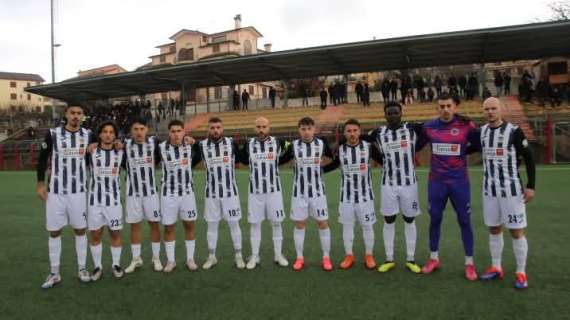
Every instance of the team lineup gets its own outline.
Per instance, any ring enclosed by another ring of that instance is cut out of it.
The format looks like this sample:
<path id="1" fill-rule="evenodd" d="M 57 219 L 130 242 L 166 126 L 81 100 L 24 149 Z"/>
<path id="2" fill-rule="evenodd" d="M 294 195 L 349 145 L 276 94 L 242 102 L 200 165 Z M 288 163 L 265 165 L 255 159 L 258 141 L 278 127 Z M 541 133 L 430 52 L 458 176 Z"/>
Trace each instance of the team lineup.
<path id="1" fill-rule="evenodd" d="M 70 106 L 65 110 L 66 125 L 49 130 L 41 149 L 37 171 L 37 194 L 46 204 L 46 218 L 50 271 L 41 288 L 49 289 L 61 282 L 60 267 L 63 228 L 69 224 L 74 232 L 79 278 L 81 282 L 98 281 L 102 276 L 103 234 L 105 229 L 109 231 L 113 274 L 117 279 L 142 267 L 141 249 L 143 220 L 149 223 L 153 270 L 170 274 L 176 269 L 175 249 L 177 220 L 182 220 L 186 253 L 186 266 L 191 272 L 200 269 L 195 260 L 196 220 L 202 215 L 207 223 L 208 256 L 201 268 L 208 271 L 218 263 L 216 254 L 219 224 L 223 220 L 228 224 L 235 253 L 234 259 L 237 269 L 255 269 L 260 262 L 261 226 L 265 219 L 271 224 L 275 264 L 288 268 L 289 262 L 283 254 L 283 222 L 286 217 L 279 167 L 288 163 L 293 163 L 293 186 L 289 218 L 294 222 L 293 235 L 296 257 L 292 264 L 293 271 L 301 271 L 305 267 L 304 250 L 305 231 L 310 217 L 316 221 L 321 246 L 323 271 L 332 271 L 329 213 L 323 175 L 341 168 L 341 186 L 338 209 L 345 255 L 339 265 L 340 269 L 349 270 L 355 262 L 353 248 L 355 223 L 361 226 L 365 250 L 364 265 L 385 274 L 395 267 L 394 248 L 397 214 L 402 215 L 406 248 L 405 267 L 413 274 L 429 274 L 440 268 L 439 247 L 443 214 L 449 199 L 456 214 L 465 256 L 465 278 L 471 281 L 500 279 L 504 277 L 501 260 L 504 246 L 502 228 L 507 228 L 513 239 L 513 250 L 516 262 L 515 288 L 527 288 L 526 262 L 528 246 L 524 231 L 527 226 L 526 204 L 533 199 L 535 186 L 535 164 L 525 136 L 518 126 L 503 120 L 503 108 L 498 98 L 487 98 L 482 107 L 487 123 L 479 128 L 469 119 L 457 113 L 458 98 L 444 93 L 438 100 L 438 118 L 422 123 L 402 122 L 402 105 L 390 101 L 383 107 L 387 124 L 365 134 L 356 118 L 344 122 L 344 137 L 333 151 L 324 139 L 316 137 L 314 120 L 307 117 L 298 121 L 298 138 L 290 142 L 271 136 L 269 120 L 261 116 L 255 122 L 256 137 L 250 138 L 241 146 L 224 134 L 222 118 L 213 117 L 208 120 L 208 137 L 200 142 L 186 135 L 183 122 L 175 119 L 168 124 L 168 140 L 160 142 L 149 134 L 145 120 L 133 121 L 128 139 L 118 140 L 118 129 L 113 122 L 103 122 L 95 134 L 81 127 L 83 112 L 82 107 Z M 489 232 L 490 266 L 481 275 L 477 274 L 473 257 L 474 237 L 471 222 L 471 195 L 466 155 L 480 152 L 483 165 L 483 218 Z M 422 268 L 415 258 L 417 234 L 415 219 L 421 213 L 416 172 L 416 153 L 428 145 L 432 148 L 428 186 L 429 242 L 430 255 Z M 250 228 L 251 255 L 245 261 L 242 252 L 242 235 L 239 223 L 242 213 L 235 172 L 238 162 L 249 167 L 247 218 Z M 381 165 L 380 208 L 383 224 L 384 261 L 378 265 L 373 255 L 375 240 L 373 226 L 377 221 L 372 173 L 372 160 Z M 124 270 L 121 266 L 123 215 L 121 180 L 121 171 L 125 171 L 125 222 L 130 225 L 131 262 Z M 197 210 L 192 169 L 201 162 L 204 166 L 206 174 L 203 214 Z M 524 187 L 518 169 L 523 158 L 528 181 Z M 93 272 L 86 271 L 88 247 L 93 261 Z M 166 264 L 159 259 L 163 241 L 166 255 Z M 161 166 L 161 179 L 157 182 L 155 168 Z M 160 223 L 165 227 L 161 240 Z"/>

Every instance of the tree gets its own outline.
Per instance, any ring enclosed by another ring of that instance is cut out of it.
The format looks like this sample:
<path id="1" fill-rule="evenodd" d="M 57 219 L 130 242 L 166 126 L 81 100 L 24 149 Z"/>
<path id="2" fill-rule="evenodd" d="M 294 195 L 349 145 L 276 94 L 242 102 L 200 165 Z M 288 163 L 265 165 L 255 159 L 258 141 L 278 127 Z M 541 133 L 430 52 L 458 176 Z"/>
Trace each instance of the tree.
<path id="1" fill-rule="evenodd" d="M 570 20 L 570 0 L 562 0 L 558 1 L 554 1 L 549 3 L 548 6 L 551 12 L 551 20 L 555 21 L 566 20 Z"/>

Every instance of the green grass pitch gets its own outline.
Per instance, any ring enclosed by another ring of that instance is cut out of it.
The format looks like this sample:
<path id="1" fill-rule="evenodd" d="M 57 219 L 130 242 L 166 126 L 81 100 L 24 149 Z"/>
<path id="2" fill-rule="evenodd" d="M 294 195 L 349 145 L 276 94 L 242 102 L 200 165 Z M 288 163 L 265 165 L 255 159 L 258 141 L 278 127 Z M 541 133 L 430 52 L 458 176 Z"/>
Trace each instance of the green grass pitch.
<path id="1" fill-rule="evenodd" d="M 396 259 L 400 262 L 395 270 L 385 275 L 366 270 L 362 264 L 363 248 L 361 234 L 357 226 L 355 237 L 356 265 L 349 271 L 339 270 L 338 265 L 344 253 L 338 215 L 339 171 L 326 175 L 326 186 L 331 219 L 333 272 L 323 272 L 320 267 L 320 246 L 315 222 L 308 225 L 305 247 L 306 269 L 299 273 L 278 267 L 272 261 L 271 229 L 267 222 L 263 225 L 262 258 L 261 267 L 253 271 L 235 270 L 231 242 L 227 225 L 221 224 L 218 252 L 219 263 L 213 270 L 191 273 L 184 268 L 185 251 L 181 224 L 177 226 L 177 270 L 169 275 L 153 272 L 150 268 L 150 245 L 147 240 L 142 244 L 145 264 L 141 270 L 120 280 L 115 280 L 110 273 L 110 252 L 106 233 L 103 261 L 106 271 L 102 281 L 83 285 L 77 280 L 74 244 L 71 231 L 66 229 L 63 240 L 62 271 L 63 282 L 54 289 L 44 291 L 39 288 L 48 271 L 47 234 L 44 229 L 44 204 L 35 196 L 35 172 L 0 172 L 0 179 L 0 267 L 0 319 L 329 319 L 570 319 L 569 294 L 570 277 L 566 267 L 570 265 L 570 215 L 568 210 L 570 183 L 570 166 L 538 167 L 537 180 L 537 198 L 527 207 L 529 250 L 528 272 L 530 288 L 522 293 L 514 290 L 514 260 L 510 238 L 505 237 L 504 264 L 506 275 L 504 280 L 488 283 L 466 281 L 463 277 L 463 251 L 455 216 L 449 205 L 445 214 L 440 252 L 443 268 L 432 276 L 413 275 L 400 264 L 404 260 L 403 221 L 398 219 L 396 238 Z M 473 221 L 475 232 L 475 262 L 480 273 L 490 261 L 487 232 L 483 224 L 480 193 L 481 169 L 475 166 L 471 169 Z M 418 219 L 417 261 L 423 265 L 428 255 L 428 220 L 426 198 L 426 167 L 419 169 L 422 214 Z M 199 218 L 196 255 L 201 264 L 207 256 L 205 222 Z M 284 227 L 284 252 L 291 262 L 294 256 L 292 221 L 286 220 Z M 238 175 L 243 212 L 247 207 L 247 170 L 238 170 Z M 375 226 L 375 257 L 379 263 L 384 258 L 380 220 Z M 285 205 L 289 210 L 292 171 L 282 170 Z M 196 171 L 195 177 L 199 210 L 202 214 L 204 171 Z M 241 221 L 245 257 L 250 252 L 248 223 L 244 215 Z M 127 226 L 124 232 L 125 242 L 122 259 L 124 267 L 131 260 Z M 375 193 L 379 193 L 379 172 L 375 170 Z M 144 236 L 148 240 L 148 229 L 145 225 Z"/>

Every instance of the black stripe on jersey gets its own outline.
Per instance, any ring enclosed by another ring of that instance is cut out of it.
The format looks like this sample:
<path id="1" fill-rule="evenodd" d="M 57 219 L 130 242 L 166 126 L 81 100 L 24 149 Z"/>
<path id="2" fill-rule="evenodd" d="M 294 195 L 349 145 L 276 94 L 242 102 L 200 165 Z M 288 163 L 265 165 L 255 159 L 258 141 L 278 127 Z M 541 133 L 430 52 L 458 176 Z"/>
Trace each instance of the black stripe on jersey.
<path id="1" fill-rule="evenodd" d="M 489 159 L 488 162 L 489 162 L 490 176 L 491 177 L 493 177 L 495 175 L 494 168 L 494 164 L 492 159 Z M 493 197 L 496 197 L 497 196 L 496 187 L 494 180 L 492 180 L 491 183 L 491 193 Z M 492 130 L 489 135 L 489 145 L 490 147 L 494 146 L 494 133 Z"/>
<path id="2" fill-rule="evenodd" d="M 76 179 L 77 173 L 77 159 L 72 157 L 71 162 L 71 193 L 74 194 L 77 192 L 77 183 Z M 71 138 L 70 140 L 71 144 L 71 148 L 76 148 L 77 141 L 76 140 L 76 136 L 75 134 L 71 134 Z"/>

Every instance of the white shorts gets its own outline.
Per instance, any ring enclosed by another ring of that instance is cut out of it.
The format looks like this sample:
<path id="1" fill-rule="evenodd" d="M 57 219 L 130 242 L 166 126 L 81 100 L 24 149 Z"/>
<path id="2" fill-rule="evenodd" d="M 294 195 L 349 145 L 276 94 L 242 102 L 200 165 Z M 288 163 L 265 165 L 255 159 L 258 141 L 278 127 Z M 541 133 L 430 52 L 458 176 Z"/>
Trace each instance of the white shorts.
<path id="1" fill-rule="evenodd" d="M 128 196 L 126 200 L 126 206 L 127 210 L 126 215 L 126 222 L 130 224 L 142 222 L 144 216 L 149 222 L 157 222 L 161 221 L 161 216 L 158 195 L 155 193 L 154 195 L 145 197 Z"/>
<path id="2" fill-rule="evenodd" d="M 52 193 L 48 193 L 46 204 L 46 231 L 57 231 L 70 224 L 73 229 L 85 229 L 87 226 L 87 216 L 86 211 L 87 201 L 85 193 L 80 193 L 65 195 L 56 194 Z"/>
<path id="3" fill-rule="evenodd" d="M 360 203 L 355 203 L 339 202 L 339 223 L 344 224 L 351 225 L 355 223 L 355 219 L 356 217 L 361 225 L 373 225 L 376 221 L 376 217 L 374 205 L 374 201 L 368 201 Z"/>
<path id="4" fill-rule="evenodd" d="M 328 211 L 327 200 L 325 195 L 311 198 L 305 197 L 292 197 L 291 208 L 291 219 L 294 221 L 302 221 L 307 220 L 310 216 L 319 221 L 324 221 L 328 220 Z"/>
<path id="5" fill-rule="evenodd" d="M 205 220 L 208 222 L 219 222 L 222 218 L 227 221 L 239 221 L 241 218 L 241 209 L 240 200 L 238 196 L 232 196 L 234 197 L 218 198 L 205 198 Z"/>
<path id="6" fill-rule="evenodd" d="M 494 227 L 503 225 L 509 229 L 521 229 L 527 227 L 526 208 L 522 194 L 521 196 L 501 198 L 501 197 L 483 196 L 483 203 L 484 221 L 487 226 Z"/>
<path id="7" fill-rule="evenodd" d="M 114 231 L 121 230 L 123 226 L 122 219 L 122 205 L 115 206 L 89 206 L 88 217 L 88 225 L 90 230 L 98 230 L 107 225 L 109 229 Z"/>
<path id="8" fill-rule="evenodd" d="M 196 221 L 198 213 L 194 193 L 186 195 L 180 196 L 163 196 L 161 199 L 161 205 L 162 225 L 171 225 L 177 222 L 178 217 L 184 221 Z"/>
<path id="9" fill-rule="evenodd" d="M 418 190 L 417 184 L 413 184 L 408 186 L 397 186 L 381 185 L 381 214 L 384 216 L 392 216 L 400 212 L 407 217 L 417 217 L 421 212 L 419 205 Z"/>
<path id="10" fill-rule="evenodd" d="M 283 221 L 285 215 L 282 194 L 281 192 L 273 192 L 275 193 L 261 194 L 249 194 L 248 199 L 248 223 L 259 223 L 265 220 L 266 218 L 272 222 L 279 222 Z"/>

